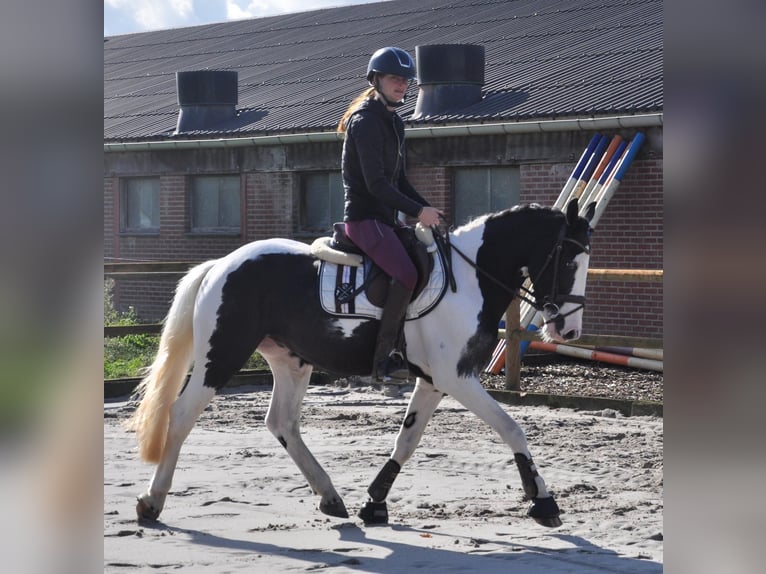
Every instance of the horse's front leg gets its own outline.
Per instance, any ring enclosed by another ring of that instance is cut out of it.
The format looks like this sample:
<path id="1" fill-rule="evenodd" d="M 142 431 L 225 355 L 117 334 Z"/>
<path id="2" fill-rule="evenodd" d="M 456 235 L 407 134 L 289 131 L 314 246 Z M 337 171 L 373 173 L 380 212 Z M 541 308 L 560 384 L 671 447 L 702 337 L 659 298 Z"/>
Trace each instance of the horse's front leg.
<path id="1" fill-rule="evenodd" d="M 306 479 L 313 492 L 321 496 L 319 507 L 320 511 L 328 515 L 348 519 L 348 512 L 341 498 L 337 492 L 330 478 L 305 444 L 300 433 L 300 408 L 308 386 L 312 369 L 311 365 L 305 364 L 301 365 L 297 357 L 289 356 L 286 350 L 278 350 L 262 345 L 259 349 L 271 368 L 274 379 L 273 393 L 266 417 L 266 426 L 285 449 Z"/>
<path id="2" fill-rule="evenodd" d="M 388 520 L 388 515 L 386 499 L 394 481 L 405 462 L 411 458 L 421 439 L 426 426 L 444 395 L 423 379 L 418 378 L 411 398 L 390 459 L 386 463 L 367 489 L 370 498 L 357 515 L 367 524 L 386 524 Z"/>
<path id="3" fill-rule="evenodd" d="M 532 459 L 524 432 L 520 427 L 485 390 L 477 377 L 457 379 L 454 385 L 444 390 L 499 433 L 504 442 L 511 447 L 526 497 L 533 502 L 527 514 L 541 525 L 549 527 L 561 526 L 560 513 L 559 509 Z"/>

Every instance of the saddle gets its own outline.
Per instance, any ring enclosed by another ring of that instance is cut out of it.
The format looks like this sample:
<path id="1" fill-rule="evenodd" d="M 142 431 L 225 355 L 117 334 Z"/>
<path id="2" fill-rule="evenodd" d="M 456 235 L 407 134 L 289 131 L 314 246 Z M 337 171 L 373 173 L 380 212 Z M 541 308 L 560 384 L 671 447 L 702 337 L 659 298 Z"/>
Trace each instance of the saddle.
<path id="1" fill-rule="evenodd" d="M 318 238 L 311 246 L 311 254 L 321 260 L 320 272 L 325 291 L 328 286 L 323 278 L 330 272 L 326 268 L 328 263 L 337 265 L 334 286 L 334 308 L 339 313 L 361 314 L 359 306 L 354 304 L 354 298 L 367 299 L 363 303 L 379 308 L 384 307 L 390 282 L 390 276 L 386 273 L 361 251 L 345 233 L 345 225 L 341 222 L 333 224 L 333 233 L 331 237 Z M 408 227 L 395 228 L 396 233 L 416 267 L 418 278 L 411 302 L 416 300 L 425 290 L 434 291 L 434 279 L 441 283 L 442 277 L 432 277 L 435 265 L 434 254 L 437 250 L 432 231 L 419 224 L 416 228 Z M 356 311 L 340 311 L 348 305 Z"/>

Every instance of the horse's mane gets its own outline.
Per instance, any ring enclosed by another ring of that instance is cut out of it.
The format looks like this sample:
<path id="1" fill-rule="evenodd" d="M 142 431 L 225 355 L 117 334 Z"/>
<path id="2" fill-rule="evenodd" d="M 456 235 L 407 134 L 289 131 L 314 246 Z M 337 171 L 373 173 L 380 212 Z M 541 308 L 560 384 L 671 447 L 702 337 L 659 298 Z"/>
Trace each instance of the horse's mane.
<path id="1" fill-rule="evenodd" d="M 459 235 L 470 231 L 485 224 L 490 219 L 494 219 L 506 217 L 512 214 L 535 211 L 554 211 L 553 207 L 544 206 L 537 203 L 531 203 L 527 204 L 521 204 L 496 212 L 477 216 L 454 230 L 454 235 Z"/>

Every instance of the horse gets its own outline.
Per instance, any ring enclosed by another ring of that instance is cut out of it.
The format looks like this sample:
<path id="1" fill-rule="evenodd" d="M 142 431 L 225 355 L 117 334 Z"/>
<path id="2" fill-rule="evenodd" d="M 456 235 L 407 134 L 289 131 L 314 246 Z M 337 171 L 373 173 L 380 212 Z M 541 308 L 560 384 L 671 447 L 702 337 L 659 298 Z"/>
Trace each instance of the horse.
<path id="1" fill-rule="evenodd" d="M 138 497 L 136 510 L 139 523 L 157 522 L 169 492 L 181 448 L 203 409 L 257 349 L 268 364 L 273 376 L 273 388 L 265 423 L 320 498 L 319 511 L 332 517 L 349 518 L 348 510 L 326 472 L 304 443 L 299 429 L 300 410 L 313 368 L 343 376 L 370 376 L 378 321 L 375 317 L 345 316 L 329 313 L 320 303 L 318 271 L 321 262 L 310 252 L 310 245 L 281 237 L 247 243 L 225 256 L 193 267 L 179 282 L 162 329 L 157 356 L 137 389 L 138 406 L 127 424 L 136 434 L 141 459 L 157 465 L 145 492 Z M 514 297 L 521 297 L 535 306 L 545 318 L 540 333 L 545 340 L 570 341 L 580 337 L 590 250 L 591 219 L 596 205 L 591 203 L 580 216 L 576 198 L 563 211 L 531 203 L 482 216 L 445 234 L 441 241 L 450 286 L 429 311 L 405 321 L 406 358 L 416 381 L 391 456 L 368 486 L 369 499 L 356 514 L 367 524 L 386 524 L 389 518 L 386 499 L 398 473 L 413 454 L 428 422 L 447 393 L 496 431 L 513 452 L 525 498 L 532 502 L 526 514 L 544 527 L 560 527 L 559 508 L 532 458 L 524 431 L 482 386 L 480 376 L 496 345 L 499 321 Z"/>

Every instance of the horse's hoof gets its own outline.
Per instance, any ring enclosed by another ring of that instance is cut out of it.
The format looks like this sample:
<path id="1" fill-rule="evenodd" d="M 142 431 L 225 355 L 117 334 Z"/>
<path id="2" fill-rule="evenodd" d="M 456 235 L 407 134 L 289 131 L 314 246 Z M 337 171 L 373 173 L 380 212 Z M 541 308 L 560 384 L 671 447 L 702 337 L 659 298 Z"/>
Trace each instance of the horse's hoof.
<path id="1" fill-rule="evenodd" d="M 358 515 L 366 525 L 379 525 L 388 523 L 388 518 L 387 505 L 385 501 L 379 502 L 375 502 L 369 499 L 359 511 Z"/>
<path id="2" fill-rule="evenodd" d="M 137 518 L 139 523 L 152 523 L 156 522 L 161 511 L 144 500 L 139 497 L 136 507 Z"/>
<path id="3" fill-rule="evenodd" d="M 327 502 L 323 500 L 320 503 L 319 508 L 321 512 L 327 515 L 340 518 L 349 518 L 348 512 L 343 502 L 339 497 Z"/>
<path id="4" fill-rule="evenodd" d="M 532 498 L 533 503 L 528 512 L 528 516 L 532 518 L 539 524 L 546 527 L 553 528 L 561 526 L 562 522 L 559 517 L 560 511 L 558 506 L 553 497 L 546 498 Z"/>

